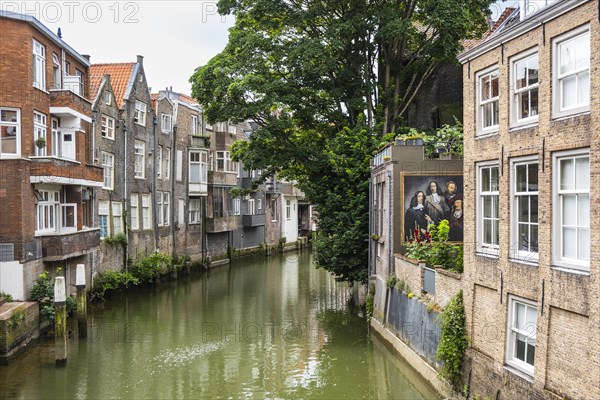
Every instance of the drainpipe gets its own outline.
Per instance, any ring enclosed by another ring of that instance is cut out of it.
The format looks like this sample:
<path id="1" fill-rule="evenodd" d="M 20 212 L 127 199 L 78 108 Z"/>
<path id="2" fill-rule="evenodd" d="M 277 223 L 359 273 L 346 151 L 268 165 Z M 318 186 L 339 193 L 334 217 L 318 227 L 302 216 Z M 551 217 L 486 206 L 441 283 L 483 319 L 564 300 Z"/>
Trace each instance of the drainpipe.
<path id="1" fill-rule="evenodd" d="M 124 204 L 128 212 L 130 207 L 127 207 L 127 202 L 130 198 L 130 197 L 127 191 L 128 187 L 127 183 L 129 178 L 128 177 L 128 148 L 127 144 L 128 142 L 127 133 L 128 131 L 127 126 L 123 120 L 122 124 L 124 143 L 124 152 L 123 175 L 123 196 L 125 197 Z M 125 266 L 125 272 L 128 273 L 128 261 L 129 241 L 129 230 L 126 230 L 126 234 L 128 239 L 128 243 L 125 247 L 125 258 L 124 262 Z M 138 218 L 139 221 L 139 215 Z"/>
<path id="2" fill-rule="evenodd" d="M 173 259 L 176 255 L 177 251 L 177 242 L 176 244 L 177 236 L 176 232 L 179 228 L 179 224 L 185 224 L 185 212 L 184 215 L 184 221 L 177 221 L 177 225 L 175 225 L 175 181 L 175 177 L 174 172 L 171 167 L 174 153 L 176 154 L 176 136 L 178 128 L 176 124 L 173 124 L 173 130 L 171 152 L 169 159 L 169 165 L 166 165 L 166 169 L 170 170 L 169 171 L 170 185 L 171 192 L 170 213 L 172 224 L 171 222 L 172 244 L 172 253 Z M 177 197 L 177 203 L 179 203 L 179 199 Z M 184 212 L 185 210 L 185 203 L 184 205 Z"/>
<path id="3" fill-rule="evenodd" d="M 373 231 L 372 222 L 372 180 L 371 176 L 368 180 L 369 184 L 369 191 L 368 208 L 369 212 L 368 233 L 368 275 L 370 279 L 372 272 L 372 247 L 371 232 Z"/>
<path id="4" fill-rule="evenodd" d="M 157 187 L 156 189 L 157 181 L 156 175 L 157 167 L 157 139 L 156 134 L 157 118 L 155 114 L 152 118 L 153 124 L 153 164 L 152 174 L 153 178 L 152 191 L 154 200 L 153 203 L 153 210 L 154 208 L 153 217 L 154 236 L 155 248 L 155 253 L 159 251 L 158 243 L 159 239 L 157 211 Z"/>
<path id="5" fill-rule="evenodd" d="M 387 172 L 388 190 L 388 239 L 387 239 L 389 259 L 388 260 L 388 275 L 390 275 L 393 269 L 393 250 L 392 246 L 393 242 L 392 231 L 392 192 L 393 194 L 392 185 L 392 171 L 388 170 Z"/>

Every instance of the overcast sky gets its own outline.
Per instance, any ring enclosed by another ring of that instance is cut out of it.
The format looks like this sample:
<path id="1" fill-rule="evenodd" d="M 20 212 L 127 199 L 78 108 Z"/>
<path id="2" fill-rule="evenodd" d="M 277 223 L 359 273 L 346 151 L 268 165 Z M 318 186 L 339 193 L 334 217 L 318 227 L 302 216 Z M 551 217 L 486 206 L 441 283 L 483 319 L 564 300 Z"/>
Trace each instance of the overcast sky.
<path id="1" fill-rule="evenodd" d="M 154 92 L 172 85 L 173 90 L 190 94 L 191 88 L 188 81 L 195 68 L 205 64 L 223 49 L 227 42 L 228 32 L 234 21 L 232 16 L 221 17 L 216 11 L 216 1 L 188 0 L 162 0 L 118 1 L 114 0 L 80 1 L 71 0 L 59 1 L 0 1 L 1 9 L 35 16 L 41 22 L 55 32 L 60 27 L 65 41 L 81 54 L 90 54 L 92 63 L 133 62 L 138 54 L 144 55 L 144 66 L 149 84 Z M 510 0 L 505 2 L 499 1 L 492 9 L 494 19 L 507 6 L 515 4 L 519 0 Z"/>

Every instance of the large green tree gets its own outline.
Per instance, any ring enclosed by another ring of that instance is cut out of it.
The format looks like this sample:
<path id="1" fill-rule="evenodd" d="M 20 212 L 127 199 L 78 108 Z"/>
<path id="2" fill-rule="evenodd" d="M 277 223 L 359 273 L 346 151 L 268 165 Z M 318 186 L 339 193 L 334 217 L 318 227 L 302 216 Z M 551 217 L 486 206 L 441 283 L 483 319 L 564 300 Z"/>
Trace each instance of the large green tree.
<path id="1" fill-rule="evenodd" d="M 491 0 L 219 0 L 219 13 L 235 15 L 236 21 L 224 50 L 195 72 L 191 79 L 193 94 L 203 106 L 209 122 L 254 120 L 258 126 L 247 141 L 234 144 L 232 152 L 248 169 L 258 169 L 296 181 L 319 212 L 319 235 L 315 242 L 317 264 L 330 270 L 341 280 L 362 281 L 367 279 L 368 201 L 369 161 L 373 151 L 391 134 L 397 130 L 407 108 L 423 84 L 442 62 L 454 62 L 464 40 L 480 36 L 487 27 L 486 16 Z"/>

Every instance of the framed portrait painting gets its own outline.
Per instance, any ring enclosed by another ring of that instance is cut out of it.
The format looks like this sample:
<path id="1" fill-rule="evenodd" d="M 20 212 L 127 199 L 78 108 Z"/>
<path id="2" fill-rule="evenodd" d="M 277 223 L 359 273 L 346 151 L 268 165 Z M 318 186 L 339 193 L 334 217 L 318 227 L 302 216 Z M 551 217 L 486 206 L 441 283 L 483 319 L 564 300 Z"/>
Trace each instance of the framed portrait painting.
<path id="1" fill-rule="evenodd" d="M 443 173 L 432 171 L 433 172 L 407 173 L 401 173 L 400 194 L 402 209 L 401 216 L 402 242 L 409 241 L 417 235 L 423 237 L 429 224 L 437 225 L 443 220 L 448 220 L 450 227 L 449 240 L 453 242 L 463 242 L 463 214 L 465 207 L 463 199 L 463 176 L 461 172 L 453 172 Z"/>

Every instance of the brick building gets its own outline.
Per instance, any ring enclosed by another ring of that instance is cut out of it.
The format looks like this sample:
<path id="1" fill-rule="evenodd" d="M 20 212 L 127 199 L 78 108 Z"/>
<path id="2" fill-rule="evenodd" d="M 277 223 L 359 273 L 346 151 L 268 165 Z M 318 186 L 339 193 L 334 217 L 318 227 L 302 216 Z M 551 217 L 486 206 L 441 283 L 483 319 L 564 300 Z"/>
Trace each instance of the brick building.
<path id="1" fill-rule="evenodd" d="M 593 244 L 600 240 L 600 229 L 593 222 L 599 215 L 591 206 L 591 191 L 598 179 L 600 161 L 593 149 L 598 148 L 600 127 L 600 31 L 598 2 L 582 0 L 539 2 L 521 1 L 521 8 L 507 10 L 494 32 L 459 57 L 464 69 L 465 204 L 474 206 L 475 213 L 466 215 L 464 222 L 465 270 L 463 281 L 470 346 L 466 373 L 470 378 L 470 396 L 491 396 L 497 398 L 562 398 L 583 399 L 600 398 L 600 252 Z"/>
<path id="2" fill-rule="evenodd" d="M 0 290 L 11 294 L 17 299 L 27 298 L 37 276 L 44 270 L 54 271 L 58 268 L 65 270 L 67 283 L 75 283 L 75 266 L 79 263 L 86 264 L 88 274 L 95 266 L 100 237 L 93 204 L 95 193 L 102 185 L 102 169 L 93 165 L 92 148 L 92 116 L 89 95 L 89 59 L 77 52 L 33 17 L 0 11 L 0 29 L 2 36 L 0 43 L 0 200 Z"/>

